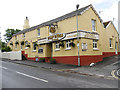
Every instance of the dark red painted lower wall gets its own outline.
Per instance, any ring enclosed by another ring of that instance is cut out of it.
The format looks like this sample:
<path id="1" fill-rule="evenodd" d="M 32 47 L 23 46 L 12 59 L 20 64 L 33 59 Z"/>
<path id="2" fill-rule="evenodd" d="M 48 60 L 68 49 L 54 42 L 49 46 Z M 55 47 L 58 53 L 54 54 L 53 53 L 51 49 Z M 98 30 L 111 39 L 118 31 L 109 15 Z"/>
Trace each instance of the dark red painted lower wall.
<path id="1" fill-rule="evenodd" d="M 120 55 L 120 52 L 118 52 L 118 55 Z"/>
<path id="2" fill-rule="evenodd" d="M 80 56 L 80 65 L 83 66 L 89 65 L 91 63 L 96 63 L 102 61 L 104 57 L 108 57 L 111 56 L 116 55 L 115 52 L 103 52 L 103 55 L 94 55 Z M 59 57 L 54 57 L 52 58 L 56 59 L 57 64 L 58 63 L 67 64 L 78 65 L 78 56 L 61 56 Z M 28 57 L 27 53 L 26 55 L 24 51 L 22 51 L 22 54 L 29 60 L 35 60 L 35 57 L 30 58 L 32 57 Z M 47 63 L 48 61 L 49 63 L 49 60 L 51 57 L 44 57 Z M 44 58 L 42 57 L 37 57 L 40 58 Z M 119 55 L 120 53 L 120 52 L 118 53 Z"/>

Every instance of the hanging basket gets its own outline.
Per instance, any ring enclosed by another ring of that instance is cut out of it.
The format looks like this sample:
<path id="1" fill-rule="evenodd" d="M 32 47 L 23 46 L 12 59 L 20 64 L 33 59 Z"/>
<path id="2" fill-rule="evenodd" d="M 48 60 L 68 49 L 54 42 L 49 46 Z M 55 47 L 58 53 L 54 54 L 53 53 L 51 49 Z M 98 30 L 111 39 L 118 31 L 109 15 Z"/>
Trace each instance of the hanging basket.
<path id="1" fill-rule="evenodd" d="M 26 47 L 30 47 L 29 43 L 27 46 L 26 44 Z"/>
<path id="2" fill-rule="evenodd" d="M 24 45 L 24 41 L 23 42 L 22 40 L 21 45 Z"/>
<path id="3" fill-rule="evenodd" d="M 59 45 L 59 46 L 64 47 L 64 43 L 62 41 Z"/>
<path id="4" fill-rule="evenodd" d="M 19 44 L 18 40 L 17 42 L 16 40 L 15 44 Z"/>
<path id="5" fill-rule="evenodd" d="M 75 43 L 71 42 L 70 45 L 73 47 L 75 47 Z"/>
<path id="6" fill-rule="evenodd" d="M 11 45 L 13 45 L 12 41 L 10 44 Z"/>

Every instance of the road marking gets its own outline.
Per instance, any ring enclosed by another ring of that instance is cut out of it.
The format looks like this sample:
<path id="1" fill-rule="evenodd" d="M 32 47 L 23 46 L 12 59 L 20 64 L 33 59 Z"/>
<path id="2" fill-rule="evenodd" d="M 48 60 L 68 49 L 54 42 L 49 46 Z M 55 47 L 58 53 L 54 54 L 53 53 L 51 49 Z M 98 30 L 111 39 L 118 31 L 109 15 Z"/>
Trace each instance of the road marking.
<path id="1" fill-rule="evenodd" d="M 118 70 L 117 71 L 117 75 L 120 76 L 119 73 L 120 69 Z"/>
<path id="2" fill-rule="evenodd" d="M 115 76 L 114 72 L 115 74 L 115 70 L 112 70 L 111 75 L 115 78 L 119 80 L 120 80 L 117 76 Z"/>
<path id="3" fill-rule="evenodd" d="M 45 82 L 49 82 L 46 80 L 42 79 L 29 75 L 27 75 L 27 74 L 16 71 L 16 73 L 29 77 L 34 79 L 39 80 Z"/>
<path id="4" fill-rule="evenodd" d="M 8 68 L 0 66 L 0 68 L 4 69 L 8 69 Z"/>

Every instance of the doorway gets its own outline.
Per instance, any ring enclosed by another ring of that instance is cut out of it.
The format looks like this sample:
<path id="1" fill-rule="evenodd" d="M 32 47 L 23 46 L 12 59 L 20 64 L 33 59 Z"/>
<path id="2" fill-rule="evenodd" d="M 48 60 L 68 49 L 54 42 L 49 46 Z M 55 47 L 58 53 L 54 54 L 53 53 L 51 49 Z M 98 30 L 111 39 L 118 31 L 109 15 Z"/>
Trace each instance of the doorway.
<path id="1" fill-rule="evenodd" d="M 117 49 L 117 42 L 115 42 L 115 54 L 118 54 Z"/>

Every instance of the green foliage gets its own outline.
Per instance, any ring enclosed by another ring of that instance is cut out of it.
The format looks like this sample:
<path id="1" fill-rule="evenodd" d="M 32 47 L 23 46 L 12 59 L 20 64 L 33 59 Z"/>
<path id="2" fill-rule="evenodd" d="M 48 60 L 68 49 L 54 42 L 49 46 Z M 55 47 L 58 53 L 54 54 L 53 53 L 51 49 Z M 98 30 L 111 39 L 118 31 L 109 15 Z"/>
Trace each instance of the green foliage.
<path id="1" fill-rule="evenodd" d="M 50 64 L 55 64 L 56 62 L 56 60 L 52 58 L 48 61 L 50 61 Z"/>
<path id="2" fill-rule="evenodd" d="M 24 45 L 24 41 L 23 42 L 22 40 L 21 45 Z"/>
<path id="3" fill-rule="evenodd" d="M 19 44 L 18 40 L 17 42 L 16 40 L 15 44 Z"/>
<path id="4" fill-rule="evenodd" d="M 10 47 L 8 46 L 6 47 L 2 47 L 2 52 L 7 52 L 12 51 Z"/>
<path id="5" fill-rule="evenodd" d="M 17 30 L 12 29 L 8 29 L 4 32 L 7 32 L 4 34 L 6 42 L 9 42 L 13 35 L 19 32 L 20 31 L 22 30 L 16 29 Z"/>
<path id="6" fill-rule="evenodd" d="M 41 62 L 45 62 L 45 58 L 40 58 L 39 61 Z"/>
<path id="7" fill-rule="evenodd" d="M 75 43 L 71 42 L 70 45 L 74 47 L 75 47 Z"/>
<path id="8" fill-rule="evenodd" d="M 29 43 L 27 46 L 26 44 L 26 47 L 30 47 Z"/>
<path id="9" fill-rule="evenodd" d="M 37 44 L 36 42 L 34 45 L 35 47 L 39 45 Z"/>
<path id="10" fill-rule="evenodd" d="M 58 45 L 64 47 L 64 43 L 62 42 Z"/>
<path id="11" fill-rule="evenodd" d="M 12 41 L 10 44 L 11 45 L 13 45 Z"/>

